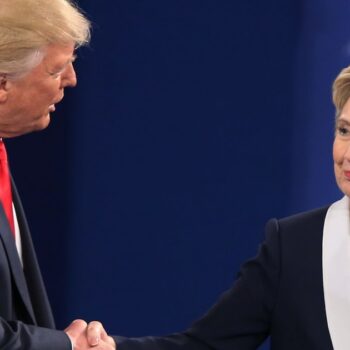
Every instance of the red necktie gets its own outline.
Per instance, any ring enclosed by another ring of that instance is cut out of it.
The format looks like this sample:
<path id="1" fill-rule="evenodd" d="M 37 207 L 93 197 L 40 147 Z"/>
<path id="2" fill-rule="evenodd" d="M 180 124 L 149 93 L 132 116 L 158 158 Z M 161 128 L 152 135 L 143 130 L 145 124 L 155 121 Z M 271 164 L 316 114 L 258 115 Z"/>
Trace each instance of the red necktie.
<path id="1" fill-rule="evenodd" d="M 12 199 L 11 184 L 9 172 L 6 149 L 4 144 L 2 140 L 0 140 L 0 198 L 12 232 L 15 237 L 14 222 L 12 204 Z"/>

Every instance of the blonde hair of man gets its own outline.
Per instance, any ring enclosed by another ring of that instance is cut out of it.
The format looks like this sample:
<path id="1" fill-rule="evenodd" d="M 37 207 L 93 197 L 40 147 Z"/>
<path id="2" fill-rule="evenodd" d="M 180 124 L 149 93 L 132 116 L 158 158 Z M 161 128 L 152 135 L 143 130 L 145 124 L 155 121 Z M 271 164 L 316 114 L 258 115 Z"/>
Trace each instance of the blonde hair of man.
<path id="1" fill-rule="evenodd" d="M 0 0 L 0 75 L 6 75 L 8 79 L 15 79 L 27 73 L 40 63 L 45 54 L 45 47 L 51 44 L 62 44 L 62 45 L 74 43 L 75 47 L 79 47 L 88 43 L 90 39 L 90 22 L 73 2 L 69 0 Z"/>

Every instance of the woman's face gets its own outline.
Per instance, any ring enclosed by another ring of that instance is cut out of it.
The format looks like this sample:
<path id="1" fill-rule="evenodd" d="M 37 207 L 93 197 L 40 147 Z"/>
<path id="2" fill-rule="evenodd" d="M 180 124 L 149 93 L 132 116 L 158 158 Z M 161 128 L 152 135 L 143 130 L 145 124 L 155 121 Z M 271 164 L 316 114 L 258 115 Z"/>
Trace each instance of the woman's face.
<path id="1" fill-rule="evenodd" d="M 350 100 L 349 98 L 343 108 L 343 109 L 336 122 L 336 129 L 334 142 L 333 147 L 333 153 L 334 167 L 335 175 L 338 186 L 343 193 L 349 197 L 350 197 Z"/>

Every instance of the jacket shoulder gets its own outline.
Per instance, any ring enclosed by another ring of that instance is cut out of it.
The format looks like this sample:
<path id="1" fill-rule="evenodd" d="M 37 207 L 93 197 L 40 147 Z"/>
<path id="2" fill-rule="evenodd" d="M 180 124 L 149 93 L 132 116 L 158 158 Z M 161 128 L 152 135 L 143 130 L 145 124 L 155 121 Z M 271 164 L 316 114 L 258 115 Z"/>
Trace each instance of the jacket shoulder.
<path id="1" fill-rule="evenodd" d="M 286 217 L 278 220 L 279 224 L 283 226 L 295 225 L 299 225 L 312 224 L 316 222 L 322 222 L 322 225 L 323 224 L 326 214 L 328 210 L 329 206 L 324 206 L 326 207 L 323 207 L 304 212 L 303 212 Z"/>
<path id="2" fill-rule="evenodd" d="M 304 212 L 299 213 L 294 215 L 279 219 L 273 219 L 269 220 L 265 227 L 265 231 L 268 237 L 272 234 L 273 237 L 277 231 L 279 235 L 282 240 L 290 238 L 291 239 L 295 239 L 302 238 L 304 241 L 307 236 L 311 239 L 316 237 L 322 237 L 324 223 L 327 211 L 330 206 L 324 206 L 326 207 L 319 208 Z"/>
<path id="3" fill-rule="evenodd" d="M 295 259 L 295 252 L 299 250 L 300 254 L 303 251 L 310 252 L 321 251 L 322 247 L 323 228 L 326 215 L 329 206 L 319 208 L 297 214 L 277 220 L 278 219 L 273 219 L 268 222 L 265 229 L 266 236 L 268 239 L 273 241 L 277 239 L 279 248 L 283 250 L 284 254 L 288 255 L 291 254 L 291 258 Z"/>

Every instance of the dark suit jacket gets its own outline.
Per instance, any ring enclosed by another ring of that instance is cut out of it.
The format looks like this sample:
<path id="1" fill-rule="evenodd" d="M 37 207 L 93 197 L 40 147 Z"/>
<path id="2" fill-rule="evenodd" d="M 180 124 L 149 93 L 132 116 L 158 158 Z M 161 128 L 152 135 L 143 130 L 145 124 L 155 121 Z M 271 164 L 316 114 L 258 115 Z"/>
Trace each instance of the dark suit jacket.
<path id="1" fill-rule="evenodd" d="M 5 350 L 49 350 L 47 349 L 68 350 L 72 349 L 68 338 L 64 332 L 54 330 L 55 325 L 36 257 L 27 223 L 21 203 L 15 187 L 13 183 L 13 199 L 21 233 L 23 254 L 23 269 L 20 262 L 16 248 L 14 239 L 11 232 L 2 206 L 0 202 L 0 349 Z"/>
<path id="2" fill-rule="evenodd" d="M 333 350 L 326 318 L 322 274 L 322 241 L 324 221 L 327 207 L 280 220 L 270 220 L 266 226 L 266 240 L 260 247 L 258 255 L 243 266 L 234 284 L 218 301 L 205 316 L 193 324 L 191 328 L 184 332 L 164 337 L 127 338 L 117 337 L 118 350 L 181 350 L 206 350 L 210 349 L 225 350 L 255 350 L 267 337 L 271 335 L 271 350 Z"/>

